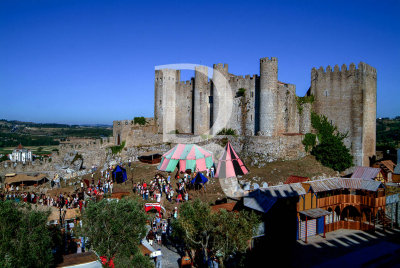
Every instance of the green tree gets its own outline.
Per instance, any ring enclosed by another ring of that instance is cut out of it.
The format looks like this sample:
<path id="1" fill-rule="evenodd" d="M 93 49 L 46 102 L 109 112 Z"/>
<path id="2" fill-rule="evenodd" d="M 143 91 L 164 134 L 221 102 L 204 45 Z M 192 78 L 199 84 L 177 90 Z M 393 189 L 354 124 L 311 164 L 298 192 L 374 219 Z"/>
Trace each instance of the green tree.
<path id="1" fill-rule="evenodd" d="M 352 166 L 353 162 L 352 163 L 353 158 L 351 154 L 349 153 L 349 149 L 339 140 L 332 139 L 332 140 L 321 143 L 314 147 L 311 153 L 312 153 L 321 164 L 328 167 L 332 168 L 333 170 L 341 172 Z"/>
<path id="2" fill-rule="evenodd" d="M 90 243 L 92 247 L 100 256 L 104 256 L 109 260 L 113 258 L 117 267 L 151 267 L 149 259 L 141 254 L 139 248 L 140 241 L 146 236 L 146 226 L 147 216 L 144 211 L 141 203 L 136 200 L 129 199 L 113 200 L 108 200 L 104 199 L 99 202 L 89 202 L 83 214 L 83 225 L 80 232 L 85 236 L 89 238 Z"/>
<path id="3" fill-rule="evenodd" d="M 254 212 L 241 211 L 237 213 L 228 212 L 225 210 L 221 210 L 216 216 L 217 222 L 216 229 L 213 235 L 212 244 L 213 251 L 217 253 L 224 262 L 230 255 L 245 253 L 248 248 L 250 239 L 254 236 L 256 228 L 261 222 Z"/>
<path id="4" fill-rule="evenodd" d="M 183 203 L 180 208 L 179 218 L 172 223 L 173 232 L 174 236 L 178 238 L 183 239 L 185 243 L 189 248 L 194 249 L 201 249 L 205 254 L 205 258 L 208 259 L 207 252 L 208 247 L 209 249 L 210 239 L 212 235 L 215 230 L 215 222 L 216 224 L 215 214 L 212 214 L 210 208 L 207 203 L 202 202 L 198 199 Z"/>
<path id="5" fill-rule="evenodd" d="M 353 162 L 353 157 L 350 153 L 350 150 L 344 145 L 343 140 L 347 137 L 347 133 L 341 133 L 338 131 L 336 126 L 329 122 L 326 116 L 313 113 L 311 115 L 311 123 L 316 132 L 316 136 L 319 142 L 316 146 L 315 135 L 310 133 L 306 134 L 303 144 L 306 146 L 306 150 L 309 150 L 309 147 L 312 147 L 311 154 L 315 156 L 318 161 L 322 164 L 335 170 L 340 172 L 352 166 Z"/>
<path id="6" fill-rule="evenodd" d="M 172 223 L 175 236 L 183 240 L 187 246 L 193 250 L 199 249 L 205 254 L 204 258 L 208 259 L 208 255 L 207 250 L 211 250 L 212 252 L 217 253 L 224 261 L 230 254 L 245 252 L 248 246 L 248 242 L 253 236 L 255 228 L 258 224 L 260 220 L 253 213 L 243 212 L 238 213 L 232 212 L 228 212 L 223 210 L 217 213 L 212 213 L 208 204 L 198 199 L 184 203 L 180 208 L 179 218 Z"/>
<path id="7" fill-rule="evenodd" d="M 31 210 L 30 207 L 20 205 L 10 201 L 0 202 L 0 267 L 49 267 L 54 266 L 52 251 L 53 244 L 52 233 L 46 224 L 49 212 Z"/>

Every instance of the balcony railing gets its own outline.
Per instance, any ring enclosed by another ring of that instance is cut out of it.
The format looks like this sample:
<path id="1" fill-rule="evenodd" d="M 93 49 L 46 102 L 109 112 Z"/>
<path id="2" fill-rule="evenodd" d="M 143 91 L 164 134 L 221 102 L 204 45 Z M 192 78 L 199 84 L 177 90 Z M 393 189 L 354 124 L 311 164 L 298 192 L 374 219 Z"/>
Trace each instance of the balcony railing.
<path id="1" fill-rule="evenodd" d="M 385 197 L 377 197 L 379 198 L 365 196 L 355 195 L 345 194 L 341 194 L 343 195 L 337 195 L 328 197 L 320 198 L 317 199 L 317 207 L 322 207 L 333 206 L 337 205 L 344 204 L 363 205 L 371 207 L 377 207 L 384 206 L 385 204 Z"/>
<path id="2" fill-rule="evenodd" d="M 334 231 L 340 229 L 347 229 L 362 230 L 364 231 L 373 230 L 375 225 L 362 222 L 354 221 L 338 221 L 333 223 L 327 224 L 325 226 L 325 231 L 328 232 Z"/>

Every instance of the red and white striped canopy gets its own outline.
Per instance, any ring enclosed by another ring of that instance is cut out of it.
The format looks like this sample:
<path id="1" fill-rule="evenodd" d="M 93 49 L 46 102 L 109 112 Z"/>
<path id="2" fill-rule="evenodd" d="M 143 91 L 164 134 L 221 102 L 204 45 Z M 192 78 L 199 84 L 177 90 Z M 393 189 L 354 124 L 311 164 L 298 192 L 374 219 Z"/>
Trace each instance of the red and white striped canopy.
<path id="1" fill-rule="evenodd" d="M 234 150 L 229 141 L 228 141 L 223 154 L 219 160 L 219 161 L 216 172 L 215 177 L 220 178 L 226 178 L 235 177 L 238 175 L 243 175 L 248 173 L 249 171 L 243 162 Z"/>

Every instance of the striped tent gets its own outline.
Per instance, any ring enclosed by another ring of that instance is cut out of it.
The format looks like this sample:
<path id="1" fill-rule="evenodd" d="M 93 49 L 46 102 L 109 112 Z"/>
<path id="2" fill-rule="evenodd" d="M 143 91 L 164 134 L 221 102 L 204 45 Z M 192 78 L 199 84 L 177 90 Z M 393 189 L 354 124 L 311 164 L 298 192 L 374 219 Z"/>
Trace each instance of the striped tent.
<path id="1" fill-rule="evenodd" d="M 220 178 L 228 178 L 235 177 L 238 175 L 243 175 L 248 173 L 249 172 L 247 168 L 234 150 L 229 141 L 228 141 L 223 154 L 219 160 L 218 166 L 216 172 L 215 177 Z"/>
<path id="2" fill-rule="evenodd" d="M 170 172 L 174 171 L 177 165 L 179 164 L 179 170 L 184 172 L 188 169 L 195 171 L 203 171 L 213 166 L 213 162 L 212 153 L 196 145 L 192 144 L 179 144 L 164 154 L 158 167 L 159 170 L 164 171 Z"/>

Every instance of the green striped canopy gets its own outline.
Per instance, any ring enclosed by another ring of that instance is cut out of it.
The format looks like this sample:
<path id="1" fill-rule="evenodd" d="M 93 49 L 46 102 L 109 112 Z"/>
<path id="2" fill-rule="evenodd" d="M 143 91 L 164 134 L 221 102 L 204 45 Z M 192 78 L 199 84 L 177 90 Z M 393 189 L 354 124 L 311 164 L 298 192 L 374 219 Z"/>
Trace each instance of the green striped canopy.
<path id="1" fill-rule="evenodd" d="M 177 165 L 179 164 L 179 170 L 184 172 L 185 170 L 189 169 L 193 171 L 203 171 L 213 166 L 213 162 L 212 153 L 194 144 L 177 144 L 176 146 L 164 154 L 158 167 L 159 170 L 164 171 L 170 172 L 174 171 Z"/>

